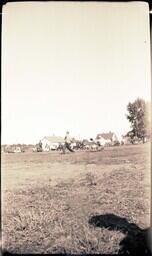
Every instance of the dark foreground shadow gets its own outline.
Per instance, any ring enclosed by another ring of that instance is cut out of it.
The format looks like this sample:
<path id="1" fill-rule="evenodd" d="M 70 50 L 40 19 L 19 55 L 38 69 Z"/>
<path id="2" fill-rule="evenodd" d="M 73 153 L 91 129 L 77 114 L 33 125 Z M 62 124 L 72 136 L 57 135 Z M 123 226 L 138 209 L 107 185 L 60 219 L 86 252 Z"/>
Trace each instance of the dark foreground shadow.
<path id="1" fill-rule="evenodd" d="M 113 214 L 107 214 L 103 215 L 98 215 L 94 216 L 89 219 L 89 224 L 93 225 L 96 227 L 106 228 L 110 230 L 120 231 L 126 235 L 124 239 L 121 241 L 119 245 L 120 245 L 119 254 L 126 255 L 136 255 L 151 256 L 152 254 L 152 232 L 151 228 L 142 230 L 144 229 L 139 228 L 136 224 L 127 222 L 129 221 L 126 220 L 128 219 L 122 218 Z"/>
<path id="2" fill-rule="evenodd" d="M 89 219 L 89 224 L 93 225 L 93 226 L 102 228 L 106 228 L 109 230 L 117 231 L 121 231 L 124 235 L 125 233 L 125 238 L 121 240 L 120 245 L 119 253 L 116 255 L 136 256 L 134 255 L 141 256 L 152 256 L 152 230 L 151 228 L 147 229 L 142 229 L 135 224 L 133 223 L 129 223 L 126 218 L 124 218 L 117 216 L 113 214 L 107 214 L 103 215 L 98 215 L 94 216 Z M 2 255 L 7 256 L 16 255 L 28 256 L 30 255 L 39 256 L 42 254 L 17 254 L 9 253 L 8 251 L 4 250 L 3 249 Z M 70 254 L 64 253 L 65 252 L 58 254 L 43 254 L 43 256 L 54 255 L 65 255 L 70 256 Z M 109 254 L 99 254 L 97 255 L 107 256 L 111 254 Z M 83 254 L 77 254 L 77 256 L 81 255 Z M 98 254 L 91 254 L 92 256 Z M 115 254 L 111 255 L 114 256 Z"/>

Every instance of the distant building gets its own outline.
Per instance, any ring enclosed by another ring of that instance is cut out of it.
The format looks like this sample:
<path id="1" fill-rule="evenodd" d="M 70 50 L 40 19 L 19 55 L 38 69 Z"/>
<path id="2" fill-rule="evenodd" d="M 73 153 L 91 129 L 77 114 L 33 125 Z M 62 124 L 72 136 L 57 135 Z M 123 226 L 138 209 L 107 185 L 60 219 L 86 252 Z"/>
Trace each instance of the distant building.
<path id="1" fill-rule="evenodd" d="M 84 138 L 82 142 L 84 145 L 88 145 L 90 143 L 89 140 L 85 139 Z"/>
<path id="2" fill-rule="evenodd" d="M 114 145 L 117 141 L 118 143 L 118 139 L 116 135 L 114 134 L 116 133 L 110 132 L 109 133 L 105 133 L 97 134 L 95 141 L 98 142 L 100 142 L 100 145 L 104 145 L 102 146 L 109 145 Z"/>
<path id="3" fill-rule="evenodd" d="M 124 145 L 128 145 L 133 144 L 131 142 L 131 138 L 127 135 L 123 135 L 121 140 L 121 144 Z"/>
<path id="4" fill-rule="evenodd" d="M 41 141 L 42 143 L 42 147 L 43 151 L 56 150 L 60 144 L 64 144 L 64 138 L 60 136 L 56 136 L 54 135 L 52 136 L 48 136 L 44 137 Z"/>
<path id="5" fill-rule="evenodd" d="M 21 153 L 22 151 L 21 152 L 21 147 L 18 146 L 14 148 L 14 153 Z"/>
<path id="6" fill-rule="evenodd" d="M 21 153 L 22 151 L 20 146 L 17 146 L 13 144 L 14 145 L 6 145 L 4 149 L 4 152 L 9 153 Z"/>

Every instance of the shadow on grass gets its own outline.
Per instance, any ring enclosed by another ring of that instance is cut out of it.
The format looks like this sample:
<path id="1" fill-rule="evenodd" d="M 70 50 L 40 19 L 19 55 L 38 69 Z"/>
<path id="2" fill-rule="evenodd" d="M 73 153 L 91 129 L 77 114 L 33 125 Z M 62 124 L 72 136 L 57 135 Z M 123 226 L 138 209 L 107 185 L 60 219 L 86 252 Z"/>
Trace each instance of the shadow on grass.
<path id="1" fill-rule="evenodd" d="M 146 256 L 152 256 L 152 232 L 151 228 L 147 229 L 142 229 L 135 224 L 133 223 L 129 223 L 126 218 L 123 218 L 113 214 L 107 214 L 103 215 L 98 215 L 92 216 L 89 220 L 89 224 L 94 226 L 95 227 L 106 228 L 109 230 L 115 231 L 119 231 L 125 234 L 125 238 L 122 239 L 119 244 L 120 248 L 118 254 L 112 254 L 112 255 L 112 256 L 117 255 L 129 255 L 134 256 L 136 255 L 141 256 L 139 255 Z M 31 254 L 10 253 L 6 250 L 2 250 L 2 255 L 6 256 L 17 255 L 28 256 L 30 255 L 39 256 L 43 254 Z M 73 255 L 66 253 L 66 252 L 63 247 L 63 249 L 60 253 L 44 254 L 43 255 L 43 256 L 54 255 Z M 82 254 L 85 255 L 95 255 L 110 256 L 111 254 L 100 254 L 101 253 L 94 254 L 90 253 L 92 254 Z M 72 254 L 75 255 L 83 255 L 81 254 Z"/>
<path id="2" fill-rule="evenodd" d="M 120 231 L 126 235 L 124 239 L 121 241 L 119 245 L 120 245 L 119 254 L 124 255 L 136 255 L 151 256 L 152 254 L 152 246 L 151 242 L 152 236 L 152 232 L 151 228 L 147 229 L 143 229 L 139 228 L 136 224 L 127 222 L 129 221 L 126 220 L 128 219 L 122 218 L 113 214 L 107 214 L 103 215 L 98 215 L 94 216 L 89 219 L 89 224 L 93 225 L 93 226 L 102 228 L 106 228 L 110 230 Z"/>

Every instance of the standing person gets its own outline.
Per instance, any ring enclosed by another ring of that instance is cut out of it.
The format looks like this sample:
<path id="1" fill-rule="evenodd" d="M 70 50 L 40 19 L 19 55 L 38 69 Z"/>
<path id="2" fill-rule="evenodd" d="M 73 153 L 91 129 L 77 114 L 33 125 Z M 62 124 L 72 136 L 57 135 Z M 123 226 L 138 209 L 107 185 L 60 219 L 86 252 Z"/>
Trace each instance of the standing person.
<path id="1" fill-rule="evenodd" d="M 42 143 L 40 139 L 39 144 L 39 148 L 43 149 L 42 148 Z"/>
<path id="2" fill-rule="evenodd" d="M 38 152 L 42 152 L 42 143 L 40 139 L 38 146 Z"/>
<path id="3" fill-rule="evenodd" d="M 70 152 L 74 152 L 74 149 L 73 151 L 70 145 L 72 141 L 70 137 L 69 133 L 67 130 L 66 135 L 64 139 L 65 143 L 63 147 L 63 153 L 65 154 L 66 147 Z"/>

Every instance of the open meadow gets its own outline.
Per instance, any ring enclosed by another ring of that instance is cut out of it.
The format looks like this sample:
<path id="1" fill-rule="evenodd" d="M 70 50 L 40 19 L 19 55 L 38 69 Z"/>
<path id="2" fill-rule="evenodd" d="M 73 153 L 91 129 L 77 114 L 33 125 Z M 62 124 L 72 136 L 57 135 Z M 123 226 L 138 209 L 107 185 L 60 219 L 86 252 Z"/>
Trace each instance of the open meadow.
<path id="1" fill-rule="evenodd" d="M 2 154 L 1 174 L 2 184 L 2 244 L 3 250 L 14 253 L 41 253 L 88 254 L 94 253 L 107 254 L 117 254 L 121 252 L 135 253 L 139 252 L 149 256 L 145 238 L 146 229 L 150 226 L 150 159 L 150 143 L 144 144 L 113 147 L 108 147 L 102 152 L 79 152 L 63 154 L 56 152 Z"/>

